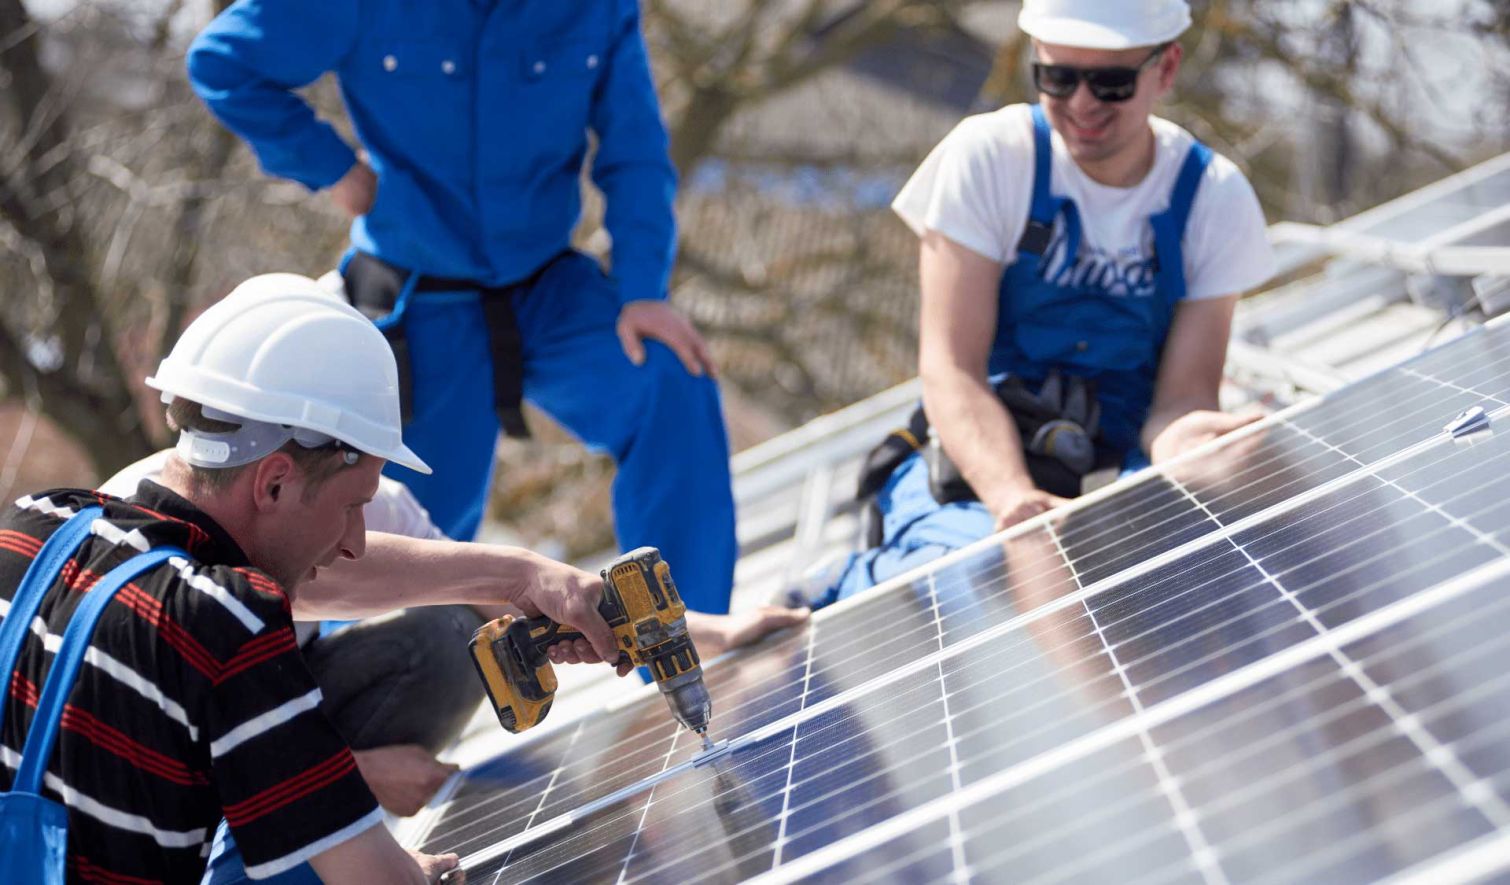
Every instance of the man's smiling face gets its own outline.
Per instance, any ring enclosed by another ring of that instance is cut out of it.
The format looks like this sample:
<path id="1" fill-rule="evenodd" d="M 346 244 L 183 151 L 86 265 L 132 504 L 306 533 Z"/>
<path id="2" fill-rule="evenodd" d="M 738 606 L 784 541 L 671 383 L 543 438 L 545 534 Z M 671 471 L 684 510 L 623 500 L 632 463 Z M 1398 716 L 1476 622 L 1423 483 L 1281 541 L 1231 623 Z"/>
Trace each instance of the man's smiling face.
<path id="1" fill-rule="evenodd" d="M 1069 66 L 1082 69 L 1105 68 L 1140 68 L 1134 93 L 1124 102 L 1099 101 L 1082 81 L 1068 97 L 1057 98 L 1041 91 L 1040 96 L 1049 121 L 1064 141 L 1072 157 L 1083 167 L 1094 166 L 1140 150 L 1142 141 L 1148 137 L 1148 118 L 1154 102 L 1171 87 L 1181 56 L 1179 44 L 1172 44 L 1150 60 L 1156 47 L 1144 47 L 1122 50 L 1100 50 L 1055 45 L 1034 41 L 1036 61 L 1044 64 Z"/>

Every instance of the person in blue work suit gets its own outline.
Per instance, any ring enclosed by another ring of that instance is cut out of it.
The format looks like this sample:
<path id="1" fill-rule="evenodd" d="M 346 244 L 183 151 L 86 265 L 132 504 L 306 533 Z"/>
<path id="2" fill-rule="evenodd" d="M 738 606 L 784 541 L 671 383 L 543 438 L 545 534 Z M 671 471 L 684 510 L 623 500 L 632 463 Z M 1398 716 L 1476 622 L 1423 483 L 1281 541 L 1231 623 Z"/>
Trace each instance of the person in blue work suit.
<path id="1" fill-rule="evenodd" d="M 921 239 L 920 371 L 927 426 L 913 427 L 895 467 L 874 482 L 880 544 L 846 562 L 826 585 L 830 597 L 844 597 L 1064 503 L 1090 469 L 1163 462 L 1255 419 L 1220 412 L 1218 394 L 1235 301 L 1271 276 L 1274 263 L 1257 197 L 1239 170 L 1169 121 L 1150 115 L 1154 102 L 1172 88 L 1183 56 L 1176 39 L 1191 23 L 1186 0 L 1025 0 L 1018 24 L 1033 40 L 1033 78 L 1042 104 L 1010 106 L 966 119 L 934 149 L 892 206 Z"/>
<path id="2" fill-rule="evenodd" d="M 736 550 L 728 449 L 712 362 L 700 334 L 666 300 L 675 247 L 673 200 L 676 183 L 634 0 L 551 3 L 510 0 L 325 0 L 239 0 L 214 19 L 193 43 L 186 58 L 190 81 L 215 115 L 251 146 L 266 172 L 324 191 L 355 220 L 342 270 L 348 296 L 388 337 L 405 373 L 406 439 L 438 468 L 433 476 L 401 475 L 449 538 L 473 539 L 485 509 L 498 431 L 528 436 L 519 403 L 527 397 L 584 442 L 615 457 L 614 514 L 620 547 L 657 546 L 673 566 L 688 606 L 709 613 L 727 612 Z M 606 198 L 605 224 L 613 245 L 611 273 L 569 246 L 581 210 L 580 179 L 591 132 L 595 139 L 591 176 Z M 358 153 L 294 91 L 334 71 L 363 153 Z"/>

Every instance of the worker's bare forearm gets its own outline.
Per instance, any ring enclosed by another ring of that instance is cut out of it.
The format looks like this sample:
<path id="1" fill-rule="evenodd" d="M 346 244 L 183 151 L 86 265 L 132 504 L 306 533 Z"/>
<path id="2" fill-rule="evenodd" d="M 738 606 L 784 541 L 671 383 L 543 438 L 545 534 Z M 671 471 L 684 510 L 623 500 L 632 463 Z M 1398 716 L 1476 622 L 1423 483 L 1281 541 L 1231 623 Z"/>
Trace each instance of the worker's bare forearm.
<path id="1" fill-rule="evenodd" d="M 525 596 L 541 569 L 560 565 L 522 548 L 415 538 L 372 532 L 367 535 L 366 553 L 357 561 L 343 560 L 320 572 L 318 579 L 300 586 L 293 605 L 295 618 L 303 620 L 365 617 L 416 605 L 465 604 L 484 606 L 511 605 Z"/>
<path id="2" fill-rule="evenodd" d="M 1164 347 L 1156 380 L 1152 407 L 1138 438 L 1144 450 L 1155 462 L 1178 453 L 1230 425 L 1220 415 L 1220 390 L 1232 317 L 1237 298 L 1233 295 L 1178 303 Z"/>
<path id="3" fill-rule="evenodd" d="M 986 380 L 958 367 L 941 367 L 924 370 L 924 401 L 931 425 L 939 436 L 946 452 L 980 499 L 989 509 L 1034 487 L 1023 454 L 1019 433 L 1014 421 Z"/>
<path id="4" fill-rule="evenodd" d="M 989 384 L 987 371 L 998 319 L 998 290 L 1002 264 L 930 229 L 922 240 L 919 270 L 922 293 L 920 317 L 919 362 L 928 417 L 945 450 L 985 506 L 998 518 L 1015 508 L 1016 502 L 1033 489 L 1015 423 Z"/>
<path id="5" fill-rule="evenodd" d="M 457 855 L 432 856 L 404 851 L 383 826 L 374 826 L 357 835 L 321 852 L 309 860 L 320 881 L 334 885 L 420 885 L 434 881 L 442 871 L 457 867 Z"/>

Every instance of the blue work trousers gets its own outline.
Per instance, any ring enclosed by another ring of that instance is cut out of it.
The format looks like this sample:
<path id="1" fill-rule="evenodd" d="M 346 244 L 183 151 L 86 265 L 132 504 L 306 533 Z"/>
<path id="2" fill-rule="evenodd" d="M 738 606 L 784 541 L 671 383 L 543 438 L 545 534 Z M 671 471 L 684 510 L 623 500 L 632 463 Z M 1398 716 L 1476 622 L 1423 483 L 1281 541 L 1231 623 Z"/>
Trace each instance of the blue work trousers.
<path id="1" fill-rule="evenodd" d="M 704 612 L 727 613 L 736 551 L 728 448 L 717 385 L 709 378 L 692 376 L 670 350 L 656 341 L 646 341 L 646 363 L 635 367 L 625 355 L 615 330 L 622 303 L 617 288 L 590 257 L 571 252 L 553 261 L 531 285 L 517 287 L 513 304 L 523 345 L 523 395 L 593 449 L 610 453 L 619 467 L 613 485 L 613 511 L 620 550 L 650 545 L 663 551 L 687 606 Z M 489 339 L 477 291 L 414 293 L 403 311 L 413 378 L 413 419 L 403 432 L 410 447 L 435 468 L 427 477 L 390 464 L 389 472 L 408 485 L 448 537 L 472 539 L 486 510 L 499 426 L 494 405 Z"/>
<path id="2" fill-rule="evenodd" d="M 883 515 L 882 545 L 850 557 L 824 599 L 816 600 L 820 605 L 851 596 L 989 536 L 994 533 L 994 520 L 983 504 L 973 501 L 939 505 L 929 489 L 927 464 L 921 453 L 916 453 L 898 467 L 878 494 L 877 503 Z M 1148 456 L 1135 449 L 1124 458 L 1121 475 L 1125 476 L 1149 466 Z"/>
<path id="3" fill-rule="evenodd" d="M 988 536 L 994 531 L 994 520 L 984 506 L 977 502 L 957 502 L 939 505 L 929 489 L 927 464 L 921 453 L 915 453 L 898 467 L 878 493 L 877 502 L 882 514 L 882 545 L 853 556 L 823 603 L 846 598 Z"/>

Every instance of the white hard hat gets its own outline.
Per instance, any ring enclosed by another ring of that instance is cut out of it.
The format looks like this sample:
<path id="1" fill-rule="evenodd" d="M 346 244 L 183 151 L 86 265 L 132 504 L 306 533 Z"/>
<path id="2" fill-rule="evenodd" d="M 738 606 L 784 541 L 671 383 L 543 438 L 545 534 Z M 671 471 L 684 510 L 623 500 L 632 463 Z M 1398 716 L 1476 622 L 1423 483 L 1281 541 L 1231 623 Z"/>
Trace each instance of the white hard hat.
<path id="1" fill-rule="evenodd" d="M 367 318 L 307 277 L 279 272 L 248 279 L 192 322 L 146 384 L 163 392 L 165 403 L 179 396 L 207 407 L 207 412 L 286 428 L 283 441 L 293 438 L 308 445 L 329 437 L 357 450 L 427 474 L 432 470 L 402 442 L 398 374 L 395 360 L 386 339 Z M 210 466 L 232 466 L 269 453 L 264 443 L 254 455 L 233 458 L 227 453 L 210 458 Z"/>
<path id="2" fill-rule="evenodd" d="M 1079 48 L 1116 50 L 1158 45 L 1174 40 L 1190 26 L 1191 20 L 1188 3 L 1184 0 L 1024 0 L 1018 21 L 1019 27 L 1027 34 L 1045 43 Z"/>

